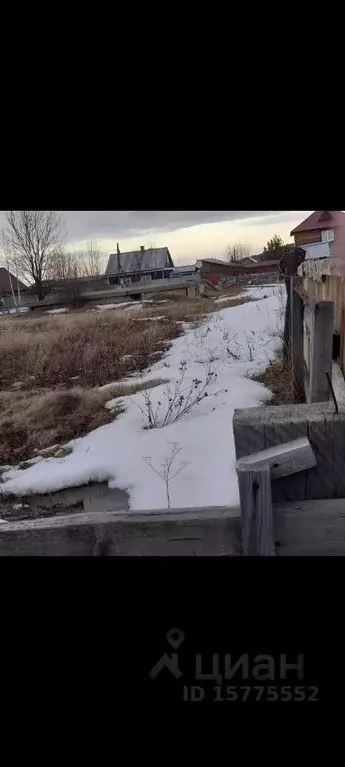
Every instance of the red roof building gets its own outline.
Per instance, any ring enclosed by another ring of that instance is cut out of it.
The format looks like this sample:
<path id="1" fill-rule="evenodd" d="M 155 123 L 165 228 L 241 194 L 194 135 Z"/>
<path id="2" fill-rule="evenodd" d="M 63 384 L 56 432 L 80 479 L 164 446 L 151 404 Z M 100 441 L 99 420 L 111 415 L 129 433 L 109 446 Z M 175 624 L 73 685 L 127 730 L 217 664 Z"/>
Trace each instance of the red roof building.
<path id="1" fill-rule="evenodd" d="M 294 236 L 295 244 L 301 246 L 320 242 L 332 242 L 338 239 L 343 239 L 345 230 L 345 213 L 341 211 L 315 211 L 291 231 L 290 236 Z"/>

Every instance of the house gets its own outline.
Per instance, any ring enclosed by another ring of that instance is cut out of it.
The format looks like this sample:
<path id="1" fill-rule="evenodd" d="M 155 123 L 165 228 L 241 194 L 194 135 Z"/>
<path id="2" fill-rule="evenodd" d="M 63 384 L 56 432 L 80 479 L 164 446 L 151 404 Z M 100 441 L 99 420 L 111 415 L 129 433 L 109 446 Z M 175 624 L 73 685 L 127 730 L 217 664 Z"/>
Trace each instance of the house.
<path id="1" fill-rule="evenodd" d="M 143 245 L 139 250 L 121 253 L 117 244 L 117 253 L 110 254 L 105 274 L 108 278 L 110 285 L 122 285 L 141 282 L 149 282 L 152 280 L 169 279 L 174 269 L 174 265 L 168 247 L 154 248 L 146 248 Z"/>
<path id="2" fill-rule="evenodd" d="M 273 279 L 279 275 L 279 260 L 253 261 L 251 257 L 238 261 L 232 262 L 228 262 L 212 258 L 205 258 L 197 261 L 197 266 L 200 271 L 201 278 L 205 279 L 215 285 L 217 285 L 221 278 L 231 278 L 235 279 L 240 277 L 245 279 L 257 275 L 266 275 Z"/>
<path id="3" fill-rule="evenodd" d="M 190 281 L 188 280 L 197 281 L 200 279 L 200 274 L 195 263 L 193 264 L 185 265 L 181 265 L 175 266 L 170 275 L 170 278 L 182 281 Z"/>
<path id="4" fill-rule="evenodd" d="M 19 287 L 19 293 L 27 289 L 27 286 L 19 280 L 7 269 L 3 267 L 0 267 L 0 300 L 13 296 L 13 291 L 17 297 Z"/>
<path id="5" fill-rule="evenodd" d="M 316 211 L 304 220 L 290 232 L 290 236 L 293 236 L 296 245 L 307 245 L 322 242 L 332 242 L 344 235 L 345 229 L 345 213 L 341 211 Z"/>
<path id="6" fill-rule="evenodd" d="M 206 280 L 216 286 L 222 277 L 235 277 L 238 272 L 237 262 L 227 262 L 219 259 L 211 258 L 203 258 L 196 261 L 196 266 L 200 274 L 201 278 Z"/>

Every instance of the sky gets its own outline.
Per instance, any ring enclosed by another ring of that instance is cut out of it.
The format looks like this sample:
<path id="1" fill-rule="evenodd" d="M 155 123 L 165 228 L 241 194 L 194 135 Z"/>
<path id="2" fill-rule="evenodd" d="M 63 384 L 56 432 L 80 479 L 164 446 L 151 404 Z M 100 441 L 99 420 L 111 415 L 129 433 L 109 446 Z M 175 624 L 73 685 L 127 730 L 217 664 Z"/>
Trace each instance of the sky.
<path id="1" fill-rule="evenodd" d="M 64 215 L 67 229 L 67 236 L 72 249 L 82 249 L 88 240 L 96 240 L 101 250 L 107 255 L 115 250 L 118 241 L 121 253 L 138 248 L 142 245 L 168 246 L 174 262 L 181 263 L 192 262 L 201 257 L 222 257 L 227 246 L 239 241 L 248 245 L 252 254 L 261 252 L 268 239 L 275 234 L 281 235 L 285 242 L 293 242 L 289 232 L 313 211 L 86 211 L 65 211 Z"/>
<path id="2" fill-rule="evenodd" d="M 63 211 L 66 229 L 65 246 L 72 251 L 84 249 L 88 241 L 96 241 L 106 257 L 115 250 L 118 242 L 121 252 L 140 248 L 141 245 L 167 246 L 175 263 L 190 263 L 201 257 L 211 257 L 222 258 L 227 246 L 240 241 L 248 246 L 252 254 L 261 252 L 268 239 L 275 234 L 281 235 L 285 242 L 293 242 L 289 232 L 313 211 Z M 3 224 L 3 215 L 0 211 L 0 228 Z"/>

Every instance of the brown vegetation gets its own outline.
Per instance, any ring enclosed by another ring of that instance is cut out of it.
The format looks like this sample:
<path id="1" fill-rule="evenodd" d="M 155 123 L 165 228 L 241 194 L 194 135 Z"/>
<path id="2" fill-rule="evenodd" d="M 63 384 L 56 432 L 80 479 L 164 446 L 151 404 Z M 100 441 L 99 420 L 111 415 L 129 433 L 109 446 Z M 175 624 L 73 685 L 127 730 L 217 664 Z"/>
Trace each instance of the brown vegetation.
<path id="1" fill-rule="evenodd" d="M 152 381 L 146 384 L 135 382 L 129 386 L 113 383 L 139 370 L 143 370 L 160 358 L 168 348 L 170 341 L 182 332 L 181 320 L 197 323 L 207 314 L 225 308 L 227 303 L 216 304 L 214 298 L 223 294 L 219 292 L 212 297 L 178 300 L 174 299 L 145 305 L 145 309 L 109 310 L 97 313 L 88 312 L 38 317 L 3 317 L 0 321 L 0 464 L 11 464 L 32 458 L 34 454 L 56 443 L 62 444 L 67 441 L 84 435 L 94 429 L 113 420 L 121 410 L 121 403 L 111 411 L 104 406 L 111 399 L 133 394 L 138 390 L 158 385 L 161 381 Z M 237 286 L 225 293 L 230 296 L 238 294 L 239 290 Z M 101 390 L 97 388 L 109 383 L 113 384 Z M 243 303 L 241 298 L 228 304 Z M 157 321 L 147 318 L 160 317 Z"/>
<path id="2" fill-rule="evenodd" d="M 14 464 L 27 459 L 42 451 L 46 458 L 48 454 L 45 448 L 79 437 L 113 420 L 122 411 L 121 402 L 110 410 L 105 407 L 106 402 L 162 383 L 161 378 L 145 383 L 134 383 L 129 386 L 121 385 L 113 385 L 101 390 L 84 389 L 78 386 L 68 390 L 53 390 L 6 392 L 0 392 L 0 464 Z"/>
<path id="3" fill-rule="evenodd" d="M 286 405 L 306 402 L 302 390 L 296 391 L 292 382 L 292 377 L 291 366 L 285 362 L 281 354 L 278 358 L 271 362 L 263 373 L 252 376 L 252 379 L 264 384 L 269 389 L 273 392 L 274 396 L 271 400 L 267 402 L 267 405 Z"/>
<path id="4" fill-rule="evenodd" d="M 143 369 L 167 349 L 167 341 L 177 336 L 181 331 L 177 323 L 172 320 L 168 322 L 139 322 L 129 314 L 110 311 L 97 314 L 80 314 L 39 318 L 17 319 L 12 322 L 0 322 L 0 354 L 1 358 L 0 389 L 7 389 L 16 383 L 27 389 L 40 388 L 71 388 L 78 380 L 78 385 L 89 387 L 99 386 L 120 379 L 132 371 Z"/>

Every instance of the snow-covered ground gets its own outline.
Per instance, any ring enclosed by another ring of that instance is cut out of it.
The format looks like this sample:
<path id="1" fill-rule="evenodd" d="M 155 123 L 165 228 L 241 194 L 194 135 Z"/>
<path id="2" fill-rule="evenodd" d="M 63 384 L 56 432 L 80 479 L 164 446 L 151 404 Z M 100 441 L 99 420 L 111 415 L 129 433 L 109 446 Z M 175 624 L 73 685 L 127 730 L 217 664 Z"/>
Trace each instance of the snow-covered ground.
<path id="1" fill-rule="evenodd" d="M 51 315 L 56 315 L 69 313 L 69 311 L 70 311 L 68 307 L 60 307 L 62 308 L 58 308 L 50 310 L 46 310 L 44 313 L 44 314 Z"/>
<path id="2" fill-rule="evenodd" d="M 218 298 L 216 298 L 214 302 L 217 304 L 220 303 L 224 303 L 230 301 L 239 300 L 237 299 L 243 298 L 243 294 L 237 294 L 239 295 L 232 296 L 228 295 L 226 296 L 222 296 Z"/>
<path id="3" fill-rule="evenodd" d="M 9 310 L 4 310 L 0 311 L 0 315 L 6 315 L 11 314 L 9 315 L 23 314 L 27 313 L 29 310 L 29 308 L 24 306 L 24 307 L 18 306 L 20 307 L 16 307 Z"/>
<path id="4" fill-rule="evenodd" d="M 12 470 L 3 475 L 4 490 L 20 494 L 52 491 L 93 481 L 108 481 L 109 486 L 129 490 L 131 510 L 165 508 L 167 504 L 164 482 L 143 459 L 149 457 L 153 468 L 158 470 L 171 451 L 171 443 L 177 443 L 181 450 L 173 467 L 176 472 L 182 462 L 188 463 L 170 484 L 171 508 L 238 504 L 238 490 L 235 466 L 235 453 L 232 429 L 232 416 L 235 408 L 257 406 L 271 398 L 271 393 L 261 384 L 250 380 L 247 376 L 264 369 L 280 346 L 278 335 L 283 323 L 283 301 L 278 287 L 263 287 L 250 290 L 252 297 L 267 296 L 267 298 L 224 309 L 209 315 L 197 330 L 188 326 L 184 335 L 175 340 L 166 355 L 143 376 L 144 380 L 161 378 L 170 380 L 171 387 L 179 380 L 182 361 L 186 370 L 183 386 L 189 388 L 194 379 L 203 380 L 208 367 L 218 376 L 213 391 L 218 391 L 217 396 L 207 396 L 189 413 L 177 422 L 163 428 L 145 429 L 145 419 L 141 410 L 144 406 L 144 391 L 122 399 L 127 410 L 112 422 L 73 442 L 73 452 L 64 458 L 47 458 L 25 470 Z M 162 412 L 167 401 L 166 383 L 150 390 L 152 404 L 155 409 L 160 401 Z M 113 400 L 108 406 L 114 406 L 120 400 Z"/>

